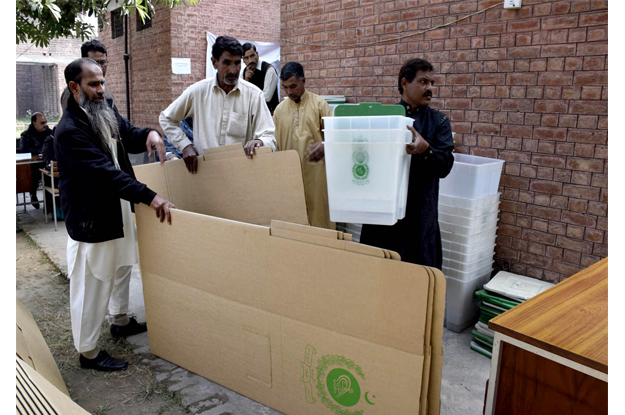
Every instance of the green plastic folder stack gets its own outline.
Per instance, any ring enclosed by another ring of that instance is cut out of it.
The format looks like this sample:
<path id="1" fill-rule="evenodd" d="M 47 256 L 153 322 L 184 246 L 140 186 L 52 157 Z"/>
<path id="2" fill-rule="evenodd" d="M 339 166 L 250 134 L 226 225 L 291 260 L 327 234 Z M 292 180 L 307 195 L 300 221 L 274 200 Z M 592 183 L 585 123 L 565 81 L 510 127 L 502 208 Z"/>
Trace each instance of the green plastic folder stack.
<path id="1" fill-rule="evenodd" d="M 476 291 L 474 295 L 479 299 L 478 306 L 480 310 L 480 316 L 478 321 L 472 331 L 471 349 L 481 354 L 490 358 L 492 357 L 492 350 L 494 339 L 494 332 L 488 328 L 488 324 L 489 320 L 516 306 L 521 303 L 520 302 L 483 289 Z"/>

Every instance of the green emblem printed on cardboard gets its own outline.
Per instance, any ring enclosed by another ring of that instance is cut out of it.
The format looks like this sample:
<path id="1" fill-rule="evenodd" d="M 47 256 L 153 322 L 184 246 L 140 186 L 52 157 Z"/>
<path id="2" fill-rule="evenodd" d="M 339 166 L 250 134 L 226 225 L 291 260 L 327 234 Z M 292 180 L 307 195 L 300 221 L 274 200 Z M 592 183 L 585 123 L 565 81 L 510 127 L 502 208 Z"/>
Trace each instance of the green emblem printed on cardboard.
<path id="1" fill-rule="evenodd" d="M 313 395 L 313 389 L 312 385 L 313 375 L 312 362 L 313 356 L 316 352 L 315 348 L 308 343 L 305 350 L 305 357 L 304 361 L 300 362 L 303 370 L 303 375 L 300 381 L 304 383 L 305 389 L 305 395 L 307 403 L 314 404 L 316 401 Z"/>
<path id="2" fill-rule="evenodd" d="M 364 410 L 350 410 L 346 408 L 356 405 L 359 401 L 361 397 L 361 391 L 359 383 L 356 376 L 364 380 L 365 376 L 360 366 L 343 356 L 333 355 L 324 355 L 318 359 L 317 370 L 317 394 L 322 403 L 337 415 L 363 415 Z"/>

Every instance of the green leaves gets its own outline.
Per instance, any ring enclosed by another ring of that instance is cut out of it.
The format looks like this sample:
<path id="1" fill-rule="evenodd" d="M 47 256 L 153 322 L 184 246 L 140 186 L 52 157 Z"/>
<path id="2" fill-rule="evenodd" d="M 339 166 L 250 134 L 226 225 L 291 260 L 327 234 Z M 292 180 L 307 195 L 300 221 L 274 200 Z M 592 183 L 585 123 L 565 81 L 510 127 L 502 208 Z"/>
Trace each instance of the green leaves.
<path id="1" fill-rule="evenodd" d="M 101 23 L 108 24 L 106 15 L 108 6 L 111 0 L 16 0 L 16 43 L 32 42 L 39 47 L 47 47 L 52 39 L 60 37 L 72 37 L 87 40 L 96 37 L 95 27 L 80 20 L 79 15 L 96 16 Z M 197 5 L 198 0 L 119 0 L 123 16 L 136 11 L 144 21 L 154 14 L 154 5 L 165 5 L 172 9 L 182 5 Z"/>

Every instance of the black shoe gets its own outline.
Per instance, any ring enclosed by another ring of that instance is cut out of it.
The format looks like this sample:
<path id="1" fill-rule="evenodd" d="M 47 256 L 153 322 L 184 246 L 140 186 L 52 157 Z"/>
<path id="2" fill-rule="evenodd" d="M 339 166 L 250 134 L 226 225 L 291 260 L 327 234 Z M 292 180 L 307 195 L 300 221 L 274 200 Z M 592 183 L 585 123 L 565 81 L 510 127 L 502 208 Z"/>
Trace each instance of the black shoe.
<path id="1" fill-rule="evenodd" d="M 112 357 L 105 351 L 101 350 L 95 359 L 88 359 L 81 354 L 79 358 L 81 368 L 86 369 L 91 369 L 101 371 L 109 372 L 123 370 L 127 368 L 128 362 L 123 360 Z"/>
<path id="2" fill-rule="evenodd" d="M 40 208 L 40 204 L 35 202 L 38 202 L 38 199 L 36 194 L 31 194 L 30 201 L 31 199 L 32 205 L 35 209 L 39 209 Z"/>
<path id="3" fill-rule="evenodd" d="M 123 326 L 115 325 L 112 324 L 110 328 L 111 335 L 114 339 L 123 338 L 134 335 L 142 333 L 147 331 L 147 323 L 138 323 L 135 317 L 130 317 L 130 321 L 127 325 Z"/>

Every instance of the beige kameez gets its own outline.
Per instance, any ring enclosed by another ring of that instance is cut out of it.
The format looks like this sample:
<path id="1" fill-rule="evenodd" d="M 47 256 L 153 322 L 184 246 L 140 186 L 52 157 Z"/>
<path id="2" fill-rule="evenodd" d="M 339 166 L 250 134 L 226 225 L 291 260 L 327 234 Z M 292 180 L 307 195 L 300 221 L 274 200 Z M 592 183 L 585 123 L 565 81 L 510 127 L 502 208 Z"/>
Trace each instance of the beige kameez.
<path id="1" fill-rule="evenodd" d="M 327 102 L 317 95 L 309 92 L 304 92 L 299 103 L 295 103 L 292 99 L 284 99 L 275 109 L 273 118 L 276 130 L 277 151 L 296 150 L 300 156 L 307 209 L 309 221 L 312 226 L 331 229 L 336 229 L 335 223 L 330 221 L 329 214 L 325 163 L 325 159 L 315 162 L 309 162 L 307 158 L 310 151 L 309 146 L 323 140 L 323 122 L 322 117 L 332 116 L 332 112 Z"/>

